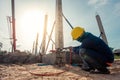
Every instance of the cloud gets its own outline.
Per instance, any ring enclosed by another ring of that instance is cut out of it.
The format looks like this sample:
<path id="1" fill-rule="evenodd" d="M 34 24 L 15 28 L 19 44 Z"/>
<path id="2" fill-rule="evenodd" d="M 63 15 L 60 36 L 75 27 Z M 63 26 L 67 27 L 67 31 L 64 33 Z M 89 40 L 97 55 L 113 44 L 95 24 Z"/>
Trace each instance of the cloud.
<path id="1" fill-rule="evenodd" d="M 114 13 L 119 16 L 120 16 L 120 2 L 118 3 L 116 3 L 115 6 Z"/>
<path id="2" fill-rule="evenodd" d="M 108 0 L 89 0 L 88 3 L 90 5 L 96 5 L 100 6 L 104 5 L 108 3 Z"/>

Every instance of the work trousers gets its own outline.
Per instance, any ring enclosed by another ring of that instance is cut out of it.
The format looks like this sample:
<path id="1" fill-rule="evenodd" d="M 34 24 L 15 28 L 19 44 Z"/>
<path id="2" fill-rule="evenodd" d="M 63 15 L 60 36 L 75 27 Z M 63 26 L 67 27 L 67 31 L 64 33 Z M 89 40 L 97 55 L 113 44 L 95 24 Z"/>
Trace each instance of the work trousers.
<path id="1" fill-rule="evenodd" d="M 84 66 L 87 66 L 91 68 L 98 69 L 98 70 L 104 68 L 105 68 L 109 65 L 105 64 L 107 63 L 107 59 L 104 54 L 99 53 L 95 51 L 88 49 L 81 48 L 79 51 L 79 54 L 83 62 Z"/>

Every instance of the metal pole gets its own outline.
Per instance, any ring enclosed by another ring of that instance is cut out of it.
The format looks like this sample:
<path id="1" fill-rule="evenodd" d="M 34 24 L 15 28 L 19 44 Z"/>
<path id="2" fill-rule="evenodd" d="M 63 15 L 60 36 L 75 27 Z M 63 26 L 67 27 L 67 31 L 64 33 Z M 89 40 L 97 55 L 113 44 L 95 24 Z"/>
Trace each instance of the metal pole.
<path id="1" fill-rule="evenodd" d="M 47 51 L 49 44 L 49 43 L 51 39 L 52 34 L 55 26 L 55 20 L 54 23 L 52 27 L 52 28 L 48 41 L 45 51 L 46 51 Z M 46 53 L 47 52 L 45 52 L 45 53 Z"/>
<path id="2" fill-rule="evenodd" d="M 62 14 L 63 18 L 64 18 L 71 28 L 73 29 L 73 27 L 66 17 L 65 17 L 63 13 Z"/>
<path id="3" fill-rule="evenodd" d="M 44 26 L 43 38 L 42 43 L 42 54 L 45 55 L 46 53 L 45 49 L 46 47 L 46 37 L 47 31 L 47 27 L 48 15 L 46 13 L 45 17 Z"/>
<path id="4" fill-rule="evenodd" d="M 99 15 L 96 15 L 96 19 L 99 27 L 100 33 L 100 34 L 102 37 L 103 40 L 107 45 L 108 43 L 105 33 L 101 20 Z"/>
<path id="5" fill-rule="evenodd" d="M 32 50 L 32 54 L 34 54 L 35 48 L 34 50 L 35 46 L 35 42 L 34 40 Z"/>
<path id="6" fill-rule="evenodd" d="M 15 23 L 15 6 L 14 2 L 15 4 L 14 0 L 11 0 L 12 10 L 12 23 L 13 35 L 13 50 L 11 51 L 15 52 L 16 50 L 16 36 Z"/>
<path id="7" fill-rule="evenodd" d="M 35 46 L 35 55 L 37 55 L 38 43 L 39 33 L 37 33 L 36 41 Z"/>

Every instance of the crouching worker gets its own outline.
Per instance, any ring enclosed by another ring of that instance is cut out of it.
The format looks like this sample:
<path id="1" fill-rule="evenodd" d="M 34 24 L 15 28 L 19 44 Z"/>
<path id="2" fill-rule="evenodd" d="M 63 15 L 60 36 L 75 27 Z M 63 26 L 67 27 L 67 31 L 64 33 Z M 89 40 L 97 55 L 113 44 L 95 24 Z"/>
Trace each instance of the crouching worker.
<path id="1" fill-rule="evenodd" d="M 72 29 L 71 35 L 73 39 L 74 40 L 78 40 L 76 41 L 81 42 L 81 45 L 79 47 L 79 52 L 78 52 L 83 62 L 82 69 L 86 71 L 88 71 L 92 73 L 96 73 L 97 70 L 97 73 L 107 74 L 111 74 L 110 73 L 109 69 L 106 68 L 112 65 L 110 64 L 112 64 L 114 60 L 114 56 L 111 50 L 107 44 L 101 39 L 88 32 L 84 32 L 86 31 L 82 28 L 80 27 L 76 27 Z"/>

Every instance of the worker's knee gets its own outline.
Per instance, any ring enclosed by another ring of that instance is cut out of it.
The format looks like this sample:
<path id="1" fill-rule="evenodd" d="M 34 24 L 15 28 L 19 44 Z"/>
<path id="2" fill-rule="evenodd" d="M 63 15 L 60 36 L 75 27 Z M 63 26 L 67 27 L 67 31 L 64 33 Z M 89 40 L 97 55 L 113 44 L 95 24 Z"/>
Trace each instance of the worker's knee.
<path id="1" fill-rule="evenodd" d="M 79 51 L 79 54 L 82 58 L 86 53 L 86 49 L 85 48 L 81 48 Z"/>
<path id="2" fill-rule="evenodd" d="M 90 63 L 88 64 L 95 68 L 101 67 L 104 66 L 104 65 L 106 61 L 106 60 L 103 55 L 100 54 L 92 50 L 81 48 L 79 52 L 79 54 L 82 59 L 88 63 Z"/>
<path id="3" fill-rule="evenodd" d="M 82 48 L 79 50 L 79 54 L 82 59 L 87 60 L 85 59 L 89 58 L 89 56 L 87 50 L 88 49 Z"/>
<path id="4" fill-rule="evenodd" d="M 88 56 L 92 56 L 92 50 L 87 49 L 83 48 L 82 47 L 79 51 L 79 55 L 82 57 Z"/>

